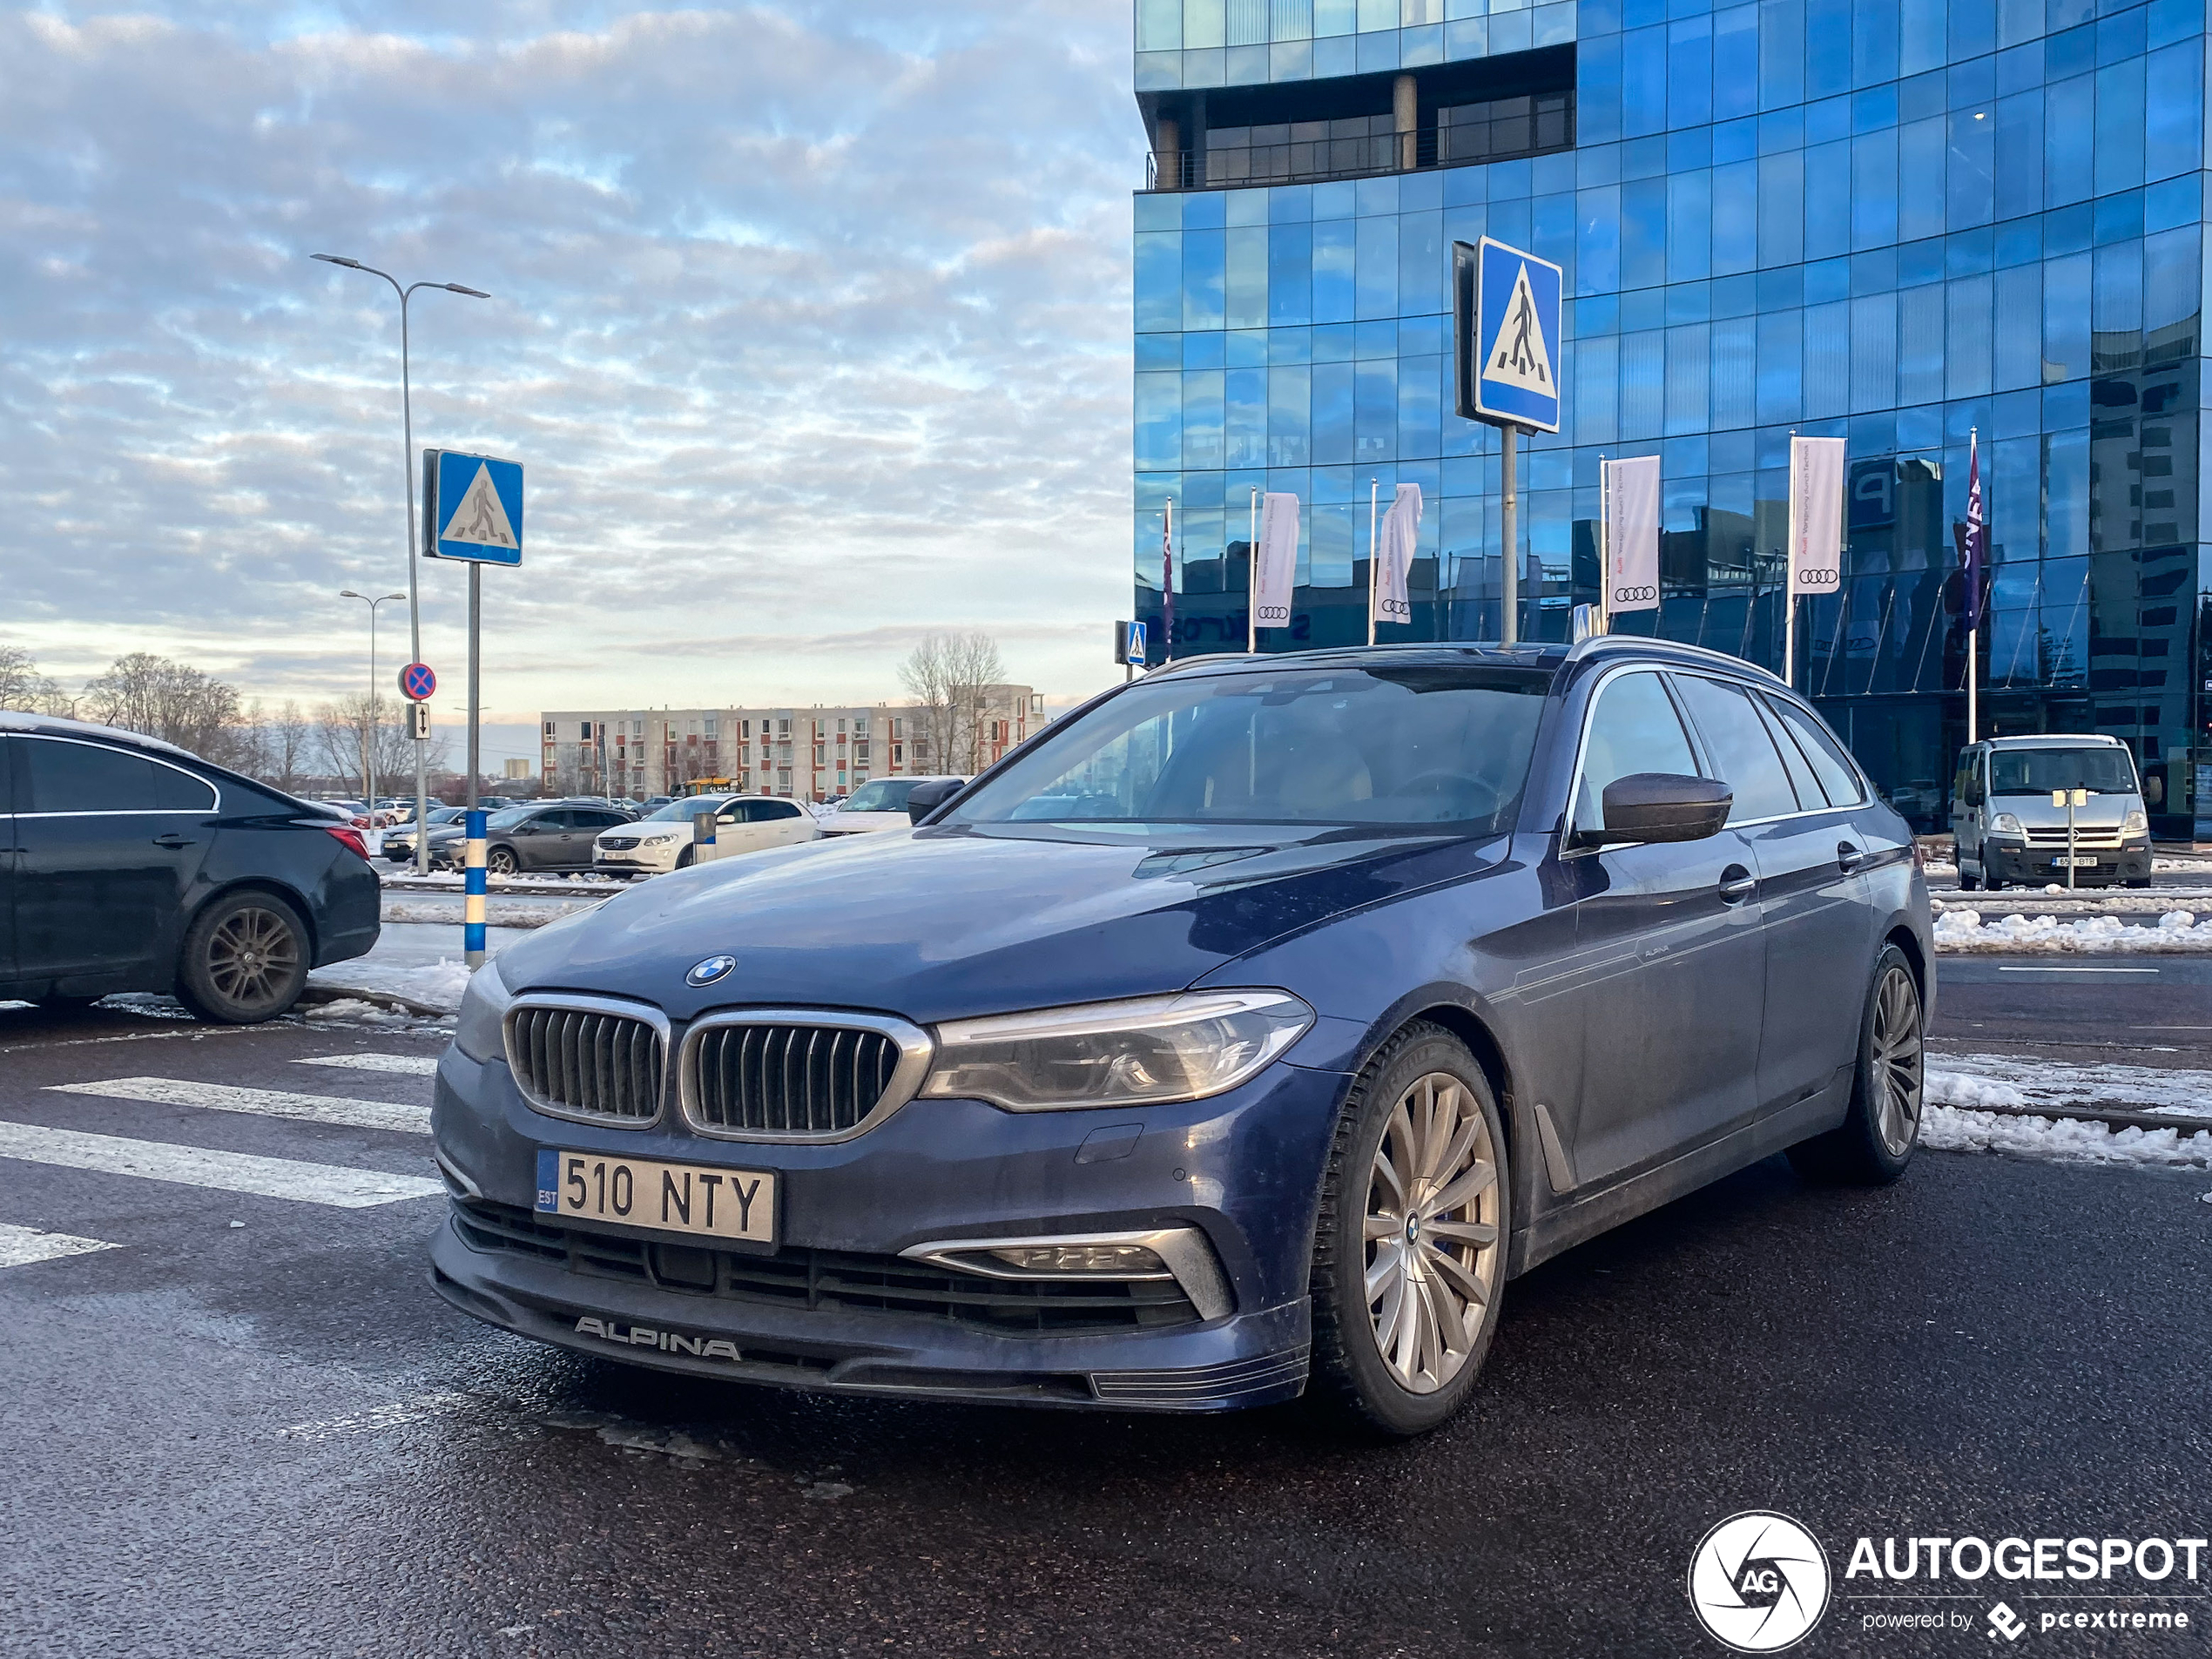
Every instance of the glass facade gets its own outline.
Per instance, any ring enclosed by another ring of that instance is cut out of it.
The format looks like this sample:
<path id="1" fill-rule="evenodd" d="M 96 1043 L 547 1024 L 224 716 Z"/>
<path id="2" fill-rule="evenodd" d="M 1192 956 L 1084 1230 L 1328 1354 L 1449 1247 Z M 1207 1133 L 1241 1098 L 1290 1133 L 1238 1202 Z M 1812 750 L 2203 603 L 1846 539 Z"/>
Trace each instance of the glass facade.
<path id="1" fill-rule="evenodd" d="M 1501 624 L 1497 435 L 1453 415 L 1448 280 L 1452 243 L 1491 234 L 1564 266 L 1563 430 L 1522 440 L 1522 634 L 1564 638 L 1573 604 L 1595 600 L 1599 459 L 1657 455 L 1663 470 L 1662 607 L 1619 621 L 1780 667 L 1789 434 L 1848 440 L 1848 543 L 1842 592 L 1801 602 L 1796 679 L 1917 825 L 1937 829 L 1965 719 L 1966 652 L 1952 533 L 1965 514 L 1969 432 L 1978 432 L 1990 523 L 1991 576 L 1979 644 L 1982 733 L 2104 731 L 2134 750 L 2161 836 L 2212 836 L 2212 566 L 2200 496 L 2204 293 L 2206 0 L 1592 0 L 1529 7 L 1482 0 L 1136 0 L 1137 93 L 1155 154 L 1135 210 L 1135 614 L 1160 628 L 1163 513 L 1175 502 L 1176 656 L 1244 649 L 1248 506 L 1253 489 L 1294 491 L 1305 505 L 1294 626 L 1259 637 L 1273 650 L 1364 641 L 1371 497 L 1414 482 L 1425 493 L 1413 624 L 1382 638 L 1496 638 Z M 1481 109 L 1480 140 L 1454 140 L 1460 111 Z"/>

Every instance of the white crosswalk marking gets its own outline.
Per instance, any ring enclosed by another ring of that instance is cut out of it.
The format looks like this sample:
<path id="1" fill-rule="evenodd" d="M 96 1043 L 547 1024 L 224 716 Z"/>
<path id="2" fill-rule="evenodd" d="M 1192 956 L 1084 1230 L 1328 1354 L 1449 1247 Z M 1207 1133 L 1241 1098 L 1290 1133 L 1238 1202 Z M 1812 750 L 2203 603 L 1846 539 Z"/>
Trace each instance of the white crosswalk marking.
<path id="1" fill-rule="evenodd" d="M 296 1063 L 403 1075 L 434 1076 L 439 1067 L 436 1056 L 361 1052 L 299 1058 Z"/>
<path id="2" fill-rule="evenodd" d="M 26 1265 L 44 1261 L 113 1249 L 119 1247 L 104 1241 L 0 1223 L 0 1269 Z"/>
<path id="3" fill-rule="evenodd" d="M 443 1184 L 425 1178 L 0 1122 L 0 1157 L 71 1169 L 127 1175 L 221 1190 L 240 1192 L 350 1209 L 363 1208 L 442 1194 Z"/>
<path id="4" fill-rule="evenodd" d="M 426 1134 L 431 1130 L 428 1107 L 232 1086 L 186 1080 L 143 1076 L 105 1081 L 49 1086 L 51 1090 L 250 1114 L 338 1126 Z"/>

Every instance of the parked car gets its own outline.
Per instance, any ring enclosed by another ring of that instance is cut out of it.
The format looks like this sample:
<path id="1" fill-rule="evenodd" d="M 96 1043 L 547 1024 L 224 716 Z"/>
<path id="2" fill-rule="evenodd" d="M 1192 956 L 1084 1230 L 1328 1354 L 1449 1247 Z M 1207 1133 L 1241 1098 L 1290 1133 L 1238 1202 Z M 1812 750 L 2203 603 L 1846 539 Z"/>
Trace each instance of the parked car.
<path id="1" fill-rule="evenodd" d="M 907 828 L 911 822 L 907 810 L 908 796 L 918 784 L 963 783 L 962 779 L 931 776 L 882 778 L 861 785 L 834 810 L 822 817 L 821 826 L 824 834 L 836 836 Z"/>
<path id="2" fill-rule="evenodd" d="M 2118 738 L 2100 734 L 2047 735 L 1989 738 L 1962 750 L 1949 806 L 1962 890 L 1999 889 L 2010 883 L 2074 882 L 2075 886 L 2149 887 L 2152 883 L 2152 846 L 2146 806 L 2132 754 Z M 2072 807 L 2054 803 L 2054 792 L 2085 791 L 2085 802 Z"/>
<path id="3" fill-rule="evenodd" d="M 301 801 L 155 739 L 77 721 L 0 712 L 0 998 L 68 1008 L 125 990 L 174 995 L 203 1020 L 248 1024 L 277 1017 L 298 1001 L 310 968 L 364 954 L 378 939 L 380 888 L 361 835 L 345 808 Z"/>
<path id="4" fill-rule="evenodd" d="M 717 857 L 813 840 L 821 833 L 813 818 L 798 802 L 770 797 L 728 796 L 675 799 L 642 819 L 603 831 L 597 837 L 593 867 L 609 873 L 657 873 L 690 867 L 696 861 L 694 816 L 710 811 L 717 815 Z"/>
<path id="5" fill-rule="evenodd" d="M 509 875 L 524 872 L 588 870 L 593 867 L 593 840 L 602 830 L 630 822 L 627 813 L 613 808 L 553 802 L 509 807 L 490 813 L 487 819 L 486 869 L 492 874 Z M 429 860 L 434 867 L 460 868 L 466 860 L 465 823 L 455 822 L 430 831 Z"/>
<path id="6" fill-rule="evenodd" d="M 411 863 L 415 858 L 415 831 L 412 822 L 386 832 L 381 840 L 381 850 L 385 857 L 393 863 Z M 446 826 L 462 824 L 466 813 L 462 807 L 437 806 L 429 809 L 428 819 L 433 832 Z"/>
<path id="7" fill-rule="evenodd" d="M 1784 1149 L 1809 1177 L 1885 1183 L 1904 1173 L 1918 1139 L 1933 952 L 1928 894 L 1912 836 L 1817 716 L 1771 675 L 1715 651 L 1602 635 L 1570 646 L 1416 646 L 1199 660 L 1113 687 L 974 780 L 917 787 L 918 828 L 672 874 L 514 944 L 472 979 L 436 1082 L 435 1152 L 455 1197 L 433 1249 L 435 1285 L 458 1308 L 543 1341 L 672 1372 L 818 1389 L 1108 1408 L 1211 1411 L 1307 1395 L 1366 1431 L 1406 1435 L 1440 1424 L 1470 1393 L 1514 1275 L 1618 1223 Z"/>

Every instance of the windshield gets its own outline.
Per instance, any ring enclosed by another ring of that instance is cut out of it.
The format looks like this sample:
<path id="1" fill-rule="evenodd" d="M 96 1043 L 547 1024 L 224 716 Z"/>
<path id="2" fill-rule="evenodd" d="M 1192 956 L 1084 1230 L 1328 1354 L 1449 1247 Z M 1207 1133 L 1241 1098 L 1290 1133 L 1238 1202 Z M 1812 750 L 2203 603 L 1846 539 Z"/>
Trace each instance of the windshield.
<path id="1" fill-rule="evenodd" d="M 914 781 L 906 779 L 880 779 L 860 786 L 841 805 L 839 810 L 853 813 L 876 812 L 904 812 L 907 807 L 908 796 L 914 786 Z"/>
<path id="2" fill-rule="evenodd" d="M 2130 756 L 2119 746 L 2092 746 L 1993 750 L 1990 756 L 1990 793 L 1999 796 L 2045 795 L 2060 789 L 2085 788 L 2095 793 L 2134 794 L 2138 791 Z"/>
<path id="3" fill-rule="evenodd" d="M 673 800 L 647 816 L 644 821 L 678 821 L 689 822 L 695 815 L 704 813 L 714 813 L 718 814 L 725 810 L 727 803 L 720 798 L 706 797 L 692 797 Z"/>
<path id="4" fill-rule="evenodd" d="M 1251 824 L 1416 826 L 1448 826 L 1463 833 L 1488 833 L 1506 826 L 1521 792 L 1549 676 L 1532 671 L 1411 664 L 1406 666 L 1231 673 L 1141 683 L 1049 735 L 1035 750 L 968 799 L 945 821 L 967 825 L 1033 821 L 1149 825 Z"/>

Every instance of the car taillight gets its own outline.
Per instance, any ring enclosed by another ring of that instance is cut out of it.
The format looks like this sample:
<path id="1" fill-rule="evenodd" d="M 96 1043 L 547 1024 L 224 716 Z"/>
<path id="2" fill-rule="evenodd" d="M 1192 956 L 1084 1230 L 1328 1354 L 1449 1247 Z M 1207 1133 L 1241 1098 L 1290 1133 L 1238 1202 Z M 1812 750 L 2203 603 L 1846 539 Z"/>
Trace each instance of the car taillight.
<path id="1" fill-rule="evenodd" d="M 332 824 L 320 826 L 329 834 L 358 856 L 366 860 L 370 855 L 361 834 L 350 825 Z"/>

